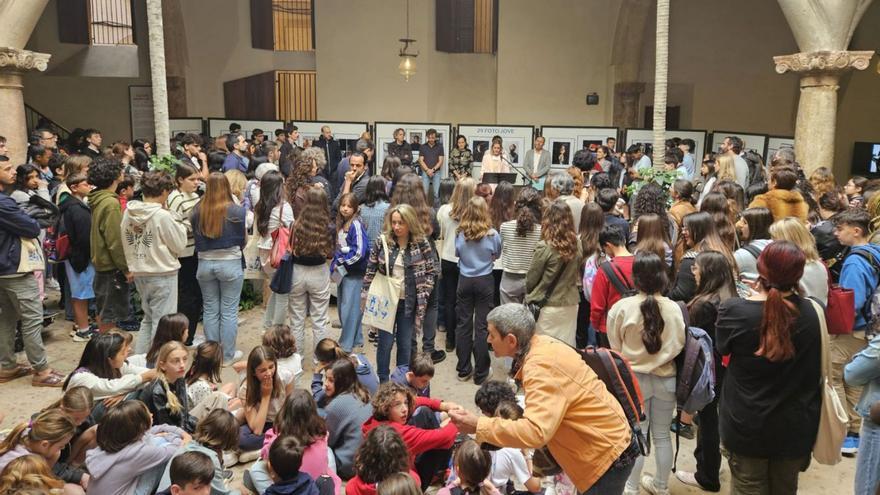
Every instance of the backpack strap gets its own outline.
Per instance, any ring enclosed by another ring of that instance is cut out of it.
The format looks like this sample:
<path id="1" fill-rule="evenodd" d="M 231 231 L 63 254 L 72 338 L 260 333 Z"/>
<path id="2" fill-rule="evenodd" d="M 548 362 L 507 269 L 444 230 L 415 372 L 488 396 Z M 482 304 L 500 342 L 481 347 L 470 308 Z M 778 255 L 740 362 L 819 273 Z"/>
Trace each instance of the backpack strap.
<path id="1" fill-rule="evenodd" d="M 762 250 L 752 244 L 748 244 L 750 245 L 743 246 L 742 249 L 746 251 L 750 254 L 756 259 L 760 256 Z"/>
<path id="2" fill-rule="evenodd" d="M 879 283 L 875 284 L 874 290 L 876 290 L 878 284 L 880 284 L 880 263 L 871 251 L 867 249 L 860 249 L 856 248 L 851 250 L 851 254 L 858 256 L 866 260 L 871 267 Z M 866 298 L 865 303 L 861 309 L 861 312 L 866 321 L 869 320 L 871 299 L 872 299 L 871 295 L 874 291 L 869 291 Z M 868 310 L 866 313 L 866 306 Z"/>
<path id="3" fill-rule="evenodd" d="M 617 292 L 622 296 L 627 292 L 634 290 L 633 289 L 620 268 L 615 266 L 611 261 L 605 261 L 600 265 L 600 269 L 604 272 L 609 281 L 614 287 Z"/>
<path id="4" fill-rule="evenodd" d="M 690 327 L 689 312 L 686 305 L 683 301 L 676 301 L 681 311 L 683 318 L 684 323 L 686 328 Z"/>

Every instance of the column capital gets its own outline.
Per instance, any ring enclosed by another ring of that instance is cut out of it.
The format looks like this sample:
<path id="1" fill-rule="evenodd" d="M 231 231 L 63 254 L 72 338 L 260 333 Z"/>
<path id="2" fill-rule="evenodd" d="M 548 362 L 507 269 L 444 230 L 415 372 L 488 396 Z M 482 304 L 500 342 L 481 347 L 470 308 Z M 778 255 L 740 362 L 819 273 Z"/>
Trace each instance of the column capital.
<path id="1" fill-rule="evenodd" d="M 51 55 L 37 52 L 9 47 L 0 47 L 0 70 L 16 72 L 20 72 L 32 70 L 45 71 Z"/>
<path id="2" fill-rule="evenodd" d="M 868 68 L 871 59 L 875 52 L 871 51 L 813 51 L 815 52 L 798 53 L 773 57 L 775 64 L 775 69 L 778 74 L 783 74 L 789 72 L 802 73 L 806 74 L 815 73 L 841 72 L 849 69 L 864 70 Z"/>

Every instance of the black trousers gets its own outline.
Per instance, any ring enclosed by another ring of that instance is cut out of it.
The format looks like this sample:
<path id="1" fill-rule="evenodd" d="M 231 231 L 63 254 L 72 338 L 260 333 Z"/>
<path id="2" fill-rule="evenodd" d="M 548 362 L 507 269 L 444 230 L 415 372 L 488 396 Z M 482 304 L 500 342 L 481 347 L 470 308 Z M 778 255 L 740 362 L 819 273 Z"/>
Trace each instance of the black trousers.
<path id="1" fill-rule="evenodd" d="M 459 278 L 459 271 L 457 263 L 445 260 L 441 260 L 442 282 L 442 292 L 441 297 L 443 300 L 443 320 L 446 331 L 446 348 L 454 348 L 455 342 L 455 330 L 457 323 L 456 307 L 458 282 Z"/>
<path id="2" fill-rule="evenodd" d="M 725 370 L 720 364 L 721 356 L 716 354 L 716 372 L 715 397 L 713 401 L 698 413 L 699 425 L 694 453 L 697 466 L 694 479 L 705 489 L 717 491 L 721 486 L 719 477 L 722 459 L 720 451 L 720 438 L 718 409 L 723 378 Z"/>
<path id="3" fill-rule="evenodd" d="M 459 277 L 457 295 L 457 305 L 458 320 L 455 331 L 456 339 L 456 353 L 459 361 L 456 369 L 461 376 L 474 372 L 475 381 L 483 379 L 489 375 L 490 361 L 487 338 L 488 333 L 487 324 L 487 315 L 494 306 L 493 302 L 494 292 L 494 278 L 491 273 L 483 276 L 473 277 Z M 473 355 L 473 367 L 471 361 L 471 355 Z"/>
<path id="4" fill-rule="evenodd" d="M 202 296 L 200 286 L 196 277 L 198 266 L 198 259 L 196 255 L 188 257 L 183 257 L 179 259 L 181 266 L 178 276 L 178 311 L 184 314 L 189 319 L 189 333 L 186 345 L 192 345 L 198 323 L 202 316 L 203 308 Z"/>
<path id="5" fill-rule="evenodd" d="M 424 491 L 429 487 L 434 475 L 445 470 L 449 464 L 451 456 L 451 449 L 434 449 L 419 454 L 415 459 L 415 469 L 421 480 L 421 490 Z M 440 425 L 435 412 L 428 408 L 423 406 L 416 409 L 407 424 L 425 430 L 439 429 Z"/>
<path id="6" fill-rule="evenodd" d="M 582 289 L 578 289 L 579 301 L 577 316 L 576 339 L 576 346 L 579 350 L 585 348 L 588 344 L 589 337 L 590 315 L 591 306 L 589 301 L 586 300 Z"/>

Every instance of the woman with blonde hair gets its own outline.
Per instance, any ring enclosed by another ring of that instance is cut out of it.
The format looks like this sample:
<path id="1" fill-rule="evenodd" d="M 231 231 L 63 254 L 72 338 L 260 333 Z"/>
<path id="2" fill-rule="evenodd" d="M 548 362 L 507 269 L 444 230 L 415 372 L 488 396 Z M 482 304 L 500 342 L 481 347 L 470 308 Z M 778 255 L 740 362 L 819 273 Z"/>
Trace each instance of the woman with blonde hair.
<path id="1" fill-rule="evenodd" d="M 458 257 L 460 274 L 458 282 L 456 304 L 458 319 L 455 329 L 458 379 L 465 382 L 473 375 L 475 384 L 481 384 L 488 378 L 490 361 L 487 340 L 488 330 L 486 318 L 489 312 L 494 306 L 494 297 L 495 287 L 493 273 L 493 263 L 501 254 L 501 239 L 497 231 L 493 228 L 488 206 L 483 198 L 474 195 L 469 201 L 462 215 L 455 239 L 455 250 Z M 473 353 L 474 365 L 470 362 Z"/>
<path id="2" fill-rule="evenodd" d="M 734 158 L 721 154 L 716 156 L 715 162 L 715 166 L 717 181 L 730 180 L 736 182 L 735 165 Z"/>
<path id="3" fill-rule="evenodd" d="M 427 239 L 416 210 L 407 204 L 399 204 L 390 208 L 387 214 L 381 240 L 374 245 L 371 251 L 361 296 L 363 306 L 366 302 L 370 286 L 377 271 L 400 282 L 401 290 L 394 323 L 394 333 L 380 332 L 377 353 L 378 374 L 381 382 L 389 381 L 391 349 L 396 340 L 397 346 L 396 365 L 409 364 L 415 339 L 421 330 L 428 305 L 428 301 L 438 275 L 436 256 Z M 388 260 L 386 264 L 386 249 Z"/>
<path id="4" fill-rule="evenodd" d="M 203 323 L 206 339 L 220 342 L 223 349 L 224 362 L 228 365 L 241 358 L 244 353 L 235 349 L 238 325 L 238 308 L 243 280 L 242 251 L 246 243 L 246 209 L 233 202 L 227 177 L 219 172 L 213 172 L 208 176 L 205 195 L 194 209 L 191 219 L 195 241 L 195 251 L 198 257 L 197 277 L 204 301 Z"/>
<path id="5" fill-rule="evenodd" d="M 452 351 L 455 347 L 455 335 L 454 330 L 457 321 L 456 310 L 456 298 L 459 274 L 458 263 L 458 257 L 455 252 L 455 241 L 456 235 L 462 215 L 470 199 L 475 195 L 476 181 L 467 175 L 456 182 L 449 202 L 441 206 L 437 212 L 437 219 L 439 226 L 438 248 L 442 275 L 440 283 L 442 296 L 444 301 L 442 321 L 446 329 L 446 351 Z"/>
<path id="6" fill-rule="evenodd" d="M 574 347 L 579 299 L 577 291 L 577 283 L 582 265 L 582 250 L 576 234 L 571 210 L 565 201 L 557 199 L 550 204 L 543 213 L 541 239 L 536 246 L 534 256 L 526 277 L 526 305 L 534 304 L 542 308 L 536 323 L 536 333 L 553 336 Z"/>
<path id="7" fill-rule="evenodd" d="M 834 191 L 838 187 L 832 171 L 830 168 L 822 166 L 816 169 L 811 173 L 808 179 L 813 188 L 813 196 L 816 201 L 826 192 Z"/>
<path id="8" fill-rule="evenodd" d="M 46 493 L 68 494 L 85 493 L 82 488 L 72 484 L 65 485 L 63 481 L 54 476 L 45 459 L 37 455 L 29 454 L 17 458 L 10 462 L 0 474 L 0 493 L 7 494 L 17 494 L 29 490 Z"/>
<path id="9" fill-rule="evenodd" d="M 827 304 L 829 285 L 828 281 L 829 273 L 827 268 L 820 258 L 814 237 L 807 228 L 797 217 L 787 217 L 773 223 L 768 230 L 773 241 L 788 241 L 796 245 L 804 252 L 805 260 L 803 275 L 799 282 L 799 294 L 804 297 L 812 297 L 821 301 L 823 305 Z"/>

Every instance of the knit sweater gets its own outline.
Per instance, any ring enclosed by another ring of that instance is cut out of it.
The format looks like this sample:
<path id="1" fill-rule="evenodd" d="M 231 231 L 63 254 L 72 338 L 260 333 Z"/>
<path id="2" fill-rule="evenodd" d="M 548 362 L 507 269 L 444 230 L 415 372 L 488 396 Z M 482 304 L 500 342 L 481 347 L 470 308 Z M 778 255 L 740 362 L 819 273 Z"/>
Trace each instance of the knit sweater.
<path id="1" fill-rule="evenodd" d="M 368 403 L 364 403 L 351 393 L 335 396 L 324 409 L 326 413 L 325 419 L 329 433 L 328 446 L 333 450 L 336 460 L 338 475 L 345 479 L 351 478 L 355 474 L 354 465 L 355 454 L 363 439 L 362 426 L 372 415 L 372 406 Z"/>
<path id="2" fill-rule="evenodd" d="M 629 362 L 634 371 L 664 377 L 674 376 L 676 370 L 674 360 L 684 346 L 685 340 L 685 325 L 680 307 L 670 299 L 659 295 L 655 296 L 664 324 L 660 337 L 661 345 L 659 351 L 653 354 L 649 353 L 644 344 L 642 337 L 645 323 L 639 306 L 648 298 L 644 293 L 619 300 L 610 310 L 607 320 L 607 334 L 611 348 L 621 353 Z"/>

